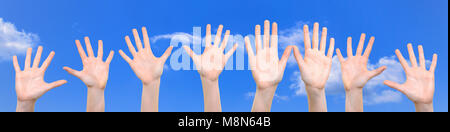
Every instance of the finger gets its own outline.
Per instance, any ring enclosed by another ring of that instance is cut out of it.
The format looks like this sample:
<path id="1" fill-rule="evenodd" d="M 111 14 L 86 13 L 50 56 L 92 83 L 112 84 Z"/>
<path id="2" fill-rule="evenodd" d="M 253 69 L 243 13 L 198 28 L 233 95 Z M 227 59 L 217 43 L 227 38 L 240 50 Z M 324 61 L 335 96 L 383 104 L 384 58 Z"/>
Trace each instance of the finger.
<path id="1" fill-rule="evenodd" d="M 315 22 L 317 23 L 314 23 L 313 32 L 313 41 L 312 39 L 313 49 L 314 49 L 318 50 L 319 40 L 319 23 Z"/>
<path id="2" fill-rule="evenodd" d="M 364 57 L 369 58 L 371 52 L 375 39 L 375 37 L 371 37 L 367 46 L 363 55 Z"/>
<path id="3" fill-rule="evenodd" d="M 46 91 L 48 91 L 52 89 L 60 86 L 68 82 L 65 80 L 58 80 L 60 81 L 56 81 L 49 84 L 47 84 L 47 88 Z"/>
<path id="4" fill-rule="evenodd" d="M 227 45 L 229 36 L 230 36 L 230 30 L 226 30 L 226 31 L 223 42 L 222 43 L 220 47 L 221 51 L 223 52 Z"/>
<path id="5" fill-rule="evenodd" d="M 406 71 L 409 66 L 407 62 L 399 50 L 397 49 L 395 52 L 397 56 L 397 57 L 399 60 L 399 61 L 401 64 L 404 70 Z"/>
<path id="6" fill-rule="evenodd" d="M 32 68 L 38 68 L 40 61 L 43 48 L 42 46 L 39 46 L 34 59 Z"/>
<path id="7" fill-rule="evenodd" d="M 222 31 L 223 29 L 223 25 L 219 25 L 219 27 L 216 34 L 214 44 L 215 47 L 219 47 L 219 44 L 221 40 Z"/>
<path id="8" fill-rule="evenodd" d="M 70 74 L 76 77 L 80 77 L 81 76 L 81 72 L 73 69 L 69 67 L 64 67 L 62 68 Z"/>
<path id="9" fill-rule="evenodd" d="M 121 50 L 119 50 L 119 54 L 121 55 L 124 60 L 130 64 L 131 64 L 132 60 Z"/>
<path id="10" fill-rule="evenodd" d="M 208 23 L 206 29 L 205 44 L 206 42 L 205 47 L 208 48 L 211 46 L 211 40 L 212 42 L 211 38 L 212 40 L 211 35 L 211 25 L 209 24 Z"/>
<path id="11" fill-rule="evenodd" d="M 438 55 L 437 54 L 433 54 L 433 57 L 432 62 L 430 67 L 430 71 L 434 73 L 436 68 L 437 63 L 437 59 Z"/>
<path id="12" fill-rule="evenodd" d="M 419 63 L 421 68 L 425 69 L 426 67 L 424 54 L 423 47 L 424 46 L 420 45 L 418 47 L 419 52 L 418 50 L 419 54 Z"/>
<path id="13" fill-rule="evenodd" d="M 144 46 L 146 47 L 143 47 L 146 51 L 152 55 L 153 55 L 150 44 L 150 42 L 148 34 L 146 27 L 142 27 L 143 38 L 144 40 Z"/>
<path id="14" fill-rule="evenodd" d="M 141 40 L 138 32 L 137 29 L 134 29 L 132 30 L 136 45 L 137 48 L 139 52 L 140 51 L 143 49 L 142 45 L 142 41 Z"/>
<path id="15" fill-rule="evenodd" d="M 83 60 L 88 57 L 86 55 L 86 54 L 82 46 L 80 41 L 78 40 L 74 41 L 76 42 L 76 45 L 81 59 Z"/>
<path id="16" fill-rule="evenodd" d="M 98 42 L 98 49 L 97 58 L 101 60 L 103 60 L 103 42 L 104 41 L 100 40 Z"/>
<path id="17" fill-rule="evenodd" d="M 169 46 L 161 57 L 164 61 L 167 60 L 167 59 L 170 55 L 172 53 L 173 47 L 174 46 Z"/>
<path id="18" fill-rule="evenodd" d="M 261 48 L 262 50 L 261 43 L 261 29 L 260 25 L 256 25 L 255 30 L 255 48 L 256 52 L 254 53 L 258 53 L 260 50 Z"/>
<path id="19" fill-rule="evenodd" d="M 330 46 L 329 47 L 327 56 L 330 58 L 334 57 L 333 56 L 334 48 L 335 44 L 335 40 L 336 39 L 332 38 L 330 40 Z"/>
<path id="20" fill-rule="evenodd" d="M 115 51 L 111 50 L 105 62 L 105 63 L 109 65 L 110 64 L 112 60 L 114 55 L 114 52 Z"/>
<path id="21" fill-rule="evenodd" d="M 320 50 L 322 54 L 325 54 L 326 49 L 327 37 L 327 29 L 325 26 L 322 30 L 320 45 Z"/>
<path id="22" fill-rule="evenodd" d="M 228 51 L 225 55 L 225 61 L 224 59 L 225 62 L 228 61 L 229 58 L 233 55 L 236 50 L 238 46 L 238 44 L 236 43 L 231 50 Z"/>
<path id="23" fill-rule="evenodd" d="M 17 56 L 13 56 L 13 65 L 16 72 L 17 72 L 21 71 L 17 58 Z"/>
<path id="24" fill-rule="evenodd" d="M 196 55 L 192 50 L 191 48 L 187 46 L 183 46 L 183 47 L 185 50 L 190 56 L 194 61 L 196 57 Z"/>
<path id="25" fill-rule="evenodd" d="M 41 67 L 44 71 L 47 69 L 53 58 L 55 54 L 55 53 L 53 50 L 48 56 L 44 62 L 43 63 Z"/>
<path id="26" fill-rule="evenodd" d="M 413 67 L 417 67 L 417 62 L 413 48 L 411 43 L 410 42 L 407 46 L 410 59 L 411 65 Z"/>
<path id="27" fill-rule="evenodd" d="M 360 39 L 359 43 L 357 47 L 357 50 L 355 55 L 357 56 L 361 56 L 365 40 L 366 34 L 362 33 Z"/>
<path id="28" fill-rule="evenodd" d="M 131 53 L 133 57 L 135 57 L 137 53 L 136 50 L 133 45 L 128 35 L 127 37 L 126 35 L 125 39 L 130 52 Z"/>
<path id="29" fill-rule="evenodd" d="M 272 32 L 271 41 L 271 45 L 270 45 L 273 50 L 277 50 L 278 52 L 278 27 L 276 22 L 273 22 L 272 27 Z"/>
<path id="30" fill-rule="evenodd" d="M 304 38 L 305 52 L 307 52 L 310 48 L 311 50 L 311 42 L 309 33 L 309 29 L 308 25 L 304 25 L 303 30 L 304 34 Z"/>
<path id="31" fill-rule="evenodd" d="M 404 91 L 400 83 L 399 85 L 398 83 L 387 80 L 385 80 L 384 83 L 386 85 L 403 93 L 404 93 Z"/>
<path id="32" fill-rule="evenodd" d="M 303 58 L 300 52 L 299 51 L 298 47 L 294 46 L 293 45 L 295 59 L 296 59 L 299 64 L 299 66 L 301 66 L 305 63 L 304 62 Z"/>
<path id="33" fill-rule="evenodd" d="M 245 37 L 245 44 L 249 58 L 249 59 L 253 59 L 254 54 L 255 55 L 252 48 L 250 40 L 248 37 Z"/>
<path id="34" fill-rule="evenodd" d="M 84 37 L 87 51 L 89 57 L 94 57 L 93 49 L 92 48 L 89 37 L 85 37 L 85 39 Z"/>
<path id="35" fill-rule="evenodd" d="M 25 70 L 30 68 L 31 59 L 32 49 L 32 48 L 28 48 L 26 53 L 25 66 L 24 68 Z"/>
<path id="36" fill-rule="evenodd" d="M 369 75 L 371 79 L 372 78 L 379 75 L 380 74 L 386 69 L 386 66 L 383 66 L 376 69 L 377 70 L 370 71 Z"/>
<path id="37" fill-rule="evenodd" d="M 289 58 L 292 51 L 292 47 L 290 46 L 288 46 L 285 50 L 280 60 L 280 61 L 279 65 L 281 69 L 280 70 L 282 73 L 285 69 L 286 65 L 288 58 Z"/>
<path id="38" fill-rule="evenodd" d="M 270 36 L 270 22 L 269 20 L 265 20 L 264 24 L 264 28 L 263 43 L 264 49 L 269 48 Z"/>
<path id="39" fill-rule="evenodd" d="M 349 57 L 353 56 L 352 49 L 352 37 L 348 37 L 347 42 L 347 57 Z"/>
<path id="40" fill-rule="evenodd" d="M 336 51 L 338 58 L 341 63 L 343 63 L 345 60 L 342 54 L 341 53 L 340 49 L 338 49 L 340 48 L 336 49 Z"/>

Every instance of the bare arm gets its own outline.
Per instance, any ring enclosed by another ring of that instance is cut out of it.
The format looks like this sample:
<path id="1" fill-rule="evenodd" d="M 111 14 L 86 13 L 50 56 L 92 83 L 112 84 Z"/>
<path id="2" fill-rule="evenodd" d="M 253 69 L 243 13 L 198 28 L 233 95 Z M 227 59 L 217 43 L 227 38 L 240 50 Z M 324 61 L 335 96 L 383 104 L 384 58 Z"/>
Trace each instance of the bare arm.
<path id="1" fill-rule="evenodd" d="M 327 28 L 323 28 L 320 43 L 319 42 L 319 24 L 315 23 L 314 25 L 312 43 L 312 48 L 311 45 L 311 39 L 309 33 L 309 29 L 307 25 L 304 26 L 303 32 L 304 32 L 305 55 L 304 59 L 297 47 L 294 50 L 294 54 L 298 63 L 302 79 L 304 81 L 307 94 L 308 95 L 309 109 L 312 112 L 326 112 L 327 110 L 326 100 L 325 93 L 325 85 L 328 79 L 330 73 L 332 57 L 334 49 L 334 38 L 331 37 L 330 46 L 326 55 Z"/>
<path id="2" fill-rule="evenodd" d="M 363 88 L 368 81 L 374 77 L 382 73 L 386 69 L 385 65 L 375 70 L 371 71 L 367 70 L 367 65 L 369 57 L 375 38 L 371 37 L 363 55 L 363 47 L 366 35 L 362 34 L 358 45 L 357 50 L 355 55 L 353 55 L 352 50 L 352 39 L 350 36 L 347 40 L 347 55 L 348 57 L 346 61 L 341 53 L 340 49 L 336 49 L 337 55 L 341 64 L 341 68 L 344 87 L 346 92 L 345 110 L 348 112 L 363 112 Z"/>
<path id="3" fill-rule="evenodd" d="M 205 112 L 221 112 L 220 94 L 218 84 L 218 79 L 227 61 L 234 53 L 237 47 L 237 43 L 232 47 L 234 48 L 230 50 L 224 55 L 224 50 L 225 50 L 230 32 L 229 30 L 226 31 L 223 42 L 221 40 L 223 27 L 221 24 L 218 28 L 214 42 L 212 45 L 211 30 L 211 26 L 212 25 L 208 24 L 206 30 L 206 39 L 205 37 L 206 44 L 204 52 L 200 55 L 195 54 L 190 47 L 186 46 L 183 47 L 190 56 L 194 62 L 197 68 L 201 78 L 202 82 L 204 97 L 205 108 Z"/>
<path id="4" fill-rule="evenodd" d="M 76 40 L 76 45 L 82 61 L 83 65 L 83 70 L 79 71 L 73 69 L 68 67 L 62 68 L 72 75 L 75 76 L 84 82 L 88 89 L 87 105 L 86 112 L 105 112 L 105 104 L 104 93 L 108 78 L 109 74 L 109 66 L 115 52 L 111 50 L 106 61 L 103 61 L 103 41 L 101 40 L 98 41 L 98 50 L 97 57 L 95 57 L 89 38 L 85 37 L 84 39 L 85 41 L 87 52 L 87 56 L 79 40 Z"/>
<path id="5" fill-rule="evenodd" d="M 143 27 L 142 30 L 144 46 L 143 46 L 137 30 L 133 28 L 133 34 L 136 44 L 137 52 L 131 41 L 129 36 L 126 36 L 125 39 L 130 52 L 134 58 L 132 59 L 129 57 L 120 49 L 119 52 L 123 59 L 128 63 L 135 73 L 138 78 L 142 81 L 143 87 L 142 95 L 141 112 L 158 112 L 159 90 L 161 76 L 162 76 L 165 62 L 170 55 L 172 51 L 173 47 L 171 46 L 167 48 L 164 54 L 160 57 L 155 57 L 151 49 L 150 43 L 146 27 Z"/>
<path id="6" fill-rule="evenodd" d="M 287 60 L 292 50 L 292 46 L 288 46 L 285 50 L 281 59 L 281 61 L 278 57 L 278 28 L 277 23 L 274 22 L 272 25 L 272 36 L 270 33 L 271 30 L 270 25 L 271 27 L 270 21 L 266 20 L 264 23 L 264 33 L 265 34 L 261 35 L 261 29 L 260 25 L 255 25 L 255 49 L 256 53 L 254 53 L 251 43 L 248 37 L 245 38 L 246 48 L 248 53 L 249 59 L 249 63 L 251 67 L 252 74 L 257 86 L 252 109 L 253 112 L 270 112 L 273 99 L 276 90 L 279 83 L 282 79 L 286 65 Z M 263 41 L 261 43 L 261 36 Z"/>

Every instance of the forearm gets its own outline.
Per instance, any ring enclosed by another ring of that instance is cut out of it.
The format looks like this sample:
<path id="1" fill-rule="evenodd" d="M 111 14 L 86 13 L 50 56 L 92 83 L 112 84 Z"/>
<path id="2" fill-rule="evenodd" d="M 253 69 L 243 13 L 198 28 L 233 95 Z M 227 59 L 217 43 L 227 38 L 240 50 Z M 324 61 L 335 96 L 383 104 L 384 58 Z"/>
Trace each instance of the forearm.
<path id="1" fill-rule="evenodd" d="M 310 112 L 327 112 L 327 106 L 326 102 L 325 89 L 323 88 L 314 88 L 309 86 L 305 86 L 307 87 L 305 88 L 310 90 L 307 90 L 308 99 L 309 109 Z"/>
<path id="2" fill-rule="evenodd" d="M 34 112 L 34 108 L 35 106 L 36 100 L 28 101 L 22 101 L 18 100 L 17 103 L 16 112 Z"/>
<path id="3" fill-rule="evenodd" d="M 363 89 L 361 88 L 350 88 L 350 90 L 346 90 L 346 101 L 345 108 L 346 112 L 363 112 L 363 97 L 362 93 Z"/>
<path id="4" fill-rule="evenodd" d="M 87 107 L 87 112 L 104 112 L 105 110 L 105 104 L 104 93 L 104 89 L 102 88 L 96 88 L 88 87 Z"/>
<path id="5" fill-rule="evenodd" d="M 222 111 L 221 106 L 220 97 L 220 93 L 218 84 L 218 80 L 211 80 L 201 77 L 203 89 L 204 99 L 204 111 L 207 112 L 220 112 Z"/>
<path id="6" fill-rule="evenodd" d="M 146 83 L 143 84 L 142 99 L 141 108 L 141 112 L 158 112 L 159 95 L 160 79 L 159 79 Z"/>
<path id="7" fill-rule="evenodd" d="M 415 103 L 416 112 L 432 112 L 434 111 L 433 107 L 433 103 L 432 102 L 430 103 Z"/>
<path id="8" fill-rule="evenodd" d="M 270 112 L 271 108 L 271 106 L 275 92 L 275 90 L 277 86 L 275 86 L 267 88 L 262 88 L 258 86 L 257 90 L 256 91 L 252 108 L 252 112 Z"/>

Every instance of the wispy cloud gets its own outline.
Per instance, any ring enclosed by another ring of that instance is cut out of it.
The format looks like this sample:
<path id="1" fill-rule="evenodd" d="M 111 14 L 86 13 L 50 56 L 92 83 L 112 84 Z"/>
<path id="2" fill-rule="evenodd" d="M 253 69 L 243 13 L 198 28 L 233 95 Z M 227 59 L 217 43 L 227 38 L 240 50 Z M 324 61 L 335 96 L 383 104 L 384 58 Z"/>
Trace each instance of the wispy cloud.
<path id="1" fill-rule="evenodd" d="M 22 30 L 22 31 L 17 30 L 16 26 L 13 23 L 4 21 L 3 18 L 0 18 L 0 61 L 5 60 L 10 60 L 12 56 L 18 54 L 18 55 L 23 54 L 24 54 L 27 48 L 32 47 L 39 41 L 39 37 L 35 34 L 31 33 L 28 33 Z"/>
<path id="2" fill-rule="evenodd" d="M 306 22 L 300 21 L 296 23 L 296 25 L 289 28 L 280 30 L 279 33 L 279 43 L 281 48 L 283 49 L 290 45 L 296 45 L 301 50 L 302 50 L 304 46 L 303 45 L 304 39 L 303 30 L 303 26 L 307 24 L 310 24 L 310 22 Z"/>
<path id="3" fill-rule="evenodd" d="M 276 93 L 274 95 L 274 100 L 277 102 L 283 101 L 287 101 L 289 100 L 289 96 L 285 96 L 279 95 Z M 249 99 L 253 99 L 255 95 L 255 92 L 247 92 L 245 95 L 246 98 Z"/>
<path id="4" fill-rule="evenodd" d="M 194 39 L 197 39 L 194 41 L 201 41 L 201 38 L 197 37 L 195 37 L 191 34 L 182 32 L 174 32 L 176 33 L 165 34 L 153 36 L 151 39 L 151 42 L 154 43 L 158 41 L 158 40 L 167 39 L 178 39 L 178 41 L 180 41 L 184 43 L 193 43 Z"/>

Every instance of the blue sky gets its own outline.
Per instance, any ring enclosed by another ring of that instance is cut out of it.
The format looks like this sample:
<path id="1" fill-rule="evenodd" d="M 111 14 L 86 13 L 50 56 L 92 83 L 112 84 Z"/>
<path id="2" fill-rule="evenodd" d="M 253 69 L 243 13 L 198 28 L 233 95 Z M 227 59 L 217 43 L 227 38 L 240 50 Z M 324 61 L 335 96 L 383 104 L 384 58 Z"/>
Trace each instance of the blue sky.
<path id="1" fill-rule="evenodd" d="M 180 33 L 192 34 L 192 27 L 204 27 L 210 23 L 215 30 L 220 23 L 233 34 L 252 35 L 256 24 L 262 24 L 265 19 L 276 21 L 285 39 L 280 40 L 280 45 L 295 44 L 302 47 L 302 40 L 297 34 L 301 32 L 300 25 L 318 22 L 323 26 L 328 27 L 329 36 L 336 38 L 336 47 L 346 52 L 346 37 L 358 38 L 362 32 L 377 38 L 370 58 L 370 66 L 388 65 L 389 72 L 369 83 L 364 93 L 366 103 L 364 111 L 414 111 L 414 104 L 400 93 L 381 84 L 380 81 L 386 78 L 403 81 L 404 75 L 394 56 L 394 50 L 398 48 L 406 55 L 406 43 L 413 43 L 415 47 L 419 44 L 423 44 L 426 59 L 431 61 L 432 53 L 439 54 L 436 72 L 436 90 L 434 98 L 434 111 L 448 111 L 448 0 L 379 0 L 375 1 L 363 0 L 311 0 L 307 1 L 291 0 L 276 1 L 272 0 L 245 1 L 239 0 L 217 1 L 185 1 L 181 0 L 139 1 L 135 0 L 99 1 L 78 0 L 72 1 L 44 0 L 40 1 L 28 0 L 0 1 L 0 17 L 3 23 L 12 23 L 23 36 L 36 36 L 40 39 L 29 38 L 24 43 L 31 42 L 33 47 L 43 44 L 45 57 L 52 49 L 57 53 L 46 73 L 45 80 L 49 82 L 65 78 L 68 83 L 47 93 L 37 101 L 36 111 L 86 111 L 87 88 L 80 80 L 64 71 L 61 67 L 68 66 L 80 70 L 82 66 L 74 41 L 88 35 L 93 40 L 103 39 L 105 51 L 112 50 L 127 49 L 124 39 L 125 35 L 131 35 L 131 28 L 148 27 L 150 37 Z M 203 111 L 203 98 L 200 78 L 197 71 L 175 71 L 170 69 L 165 70 L 161 80 L 159 110 L 179 112 Z M 116 54 L 111 64 L 109 80 L 106 89 L 106 111 L 140 111 L 141 89 L 142 85 L 129 66 L 117 53 Z M 252 93 L 256 87 L 250 71 L 223 71 L 219 81 L 223 112 L 235 111 L 242 112 L 250 111 L 253 101 Z M 272 107 L 272 111 L 281 112 L 288 111 L 303 112 L 308 110 L 307 100 L 298 77 L 298 68 L 295 61 L 290 61 L 286 69 L 283 80 L 279 85 Z M 19 60 L 23 65 L 24 51 L 19 49 L 16 51 L 0 50 L 0 68 L 3 72 L 0 76 L 0 111 L 15 111 L 16 97 L 14 89 L 14 70 L 9 56 L 13 53 L 19 54 Z M 329 111 L 345 111 L 345 94 L 337 76 L 327 84 L 327 102 Z M 159 57 L 169 45 L 169 39 L 161 39 L 152 44 L 153 52 Z M 280 46 L 280 54 L 284 50 Z M 338 69 L 332 73 L 339 73 Z"/>

